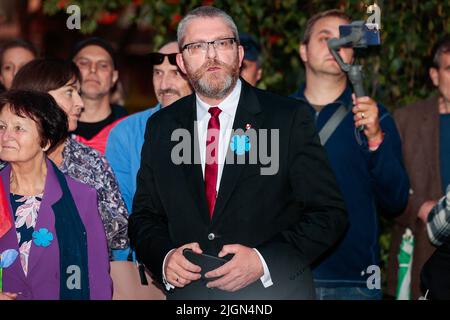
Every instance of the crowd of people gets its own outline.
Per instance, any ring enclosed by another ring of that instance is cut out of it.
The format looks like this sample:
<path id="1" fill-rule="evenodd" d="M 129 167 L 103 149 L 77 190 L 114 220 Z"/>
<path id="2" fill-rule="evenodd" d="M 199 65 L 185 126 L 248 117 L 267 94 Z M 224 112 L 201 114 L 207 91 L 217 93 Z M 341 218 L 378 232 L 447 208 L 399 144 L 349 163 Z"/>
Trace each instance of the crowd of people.
<path id="1" fill-rule="evenodd" d="M 41 57 L 32 44 L 22 40 L 9 41 L 0 48 L 0 163 L 0 299 L 273 299 L 378 300 L 385 296 L 397 297 L 400 286 L 398 254 L 408 231 L 414 238 L 410 282 L 410 298 L 450 299 L 450 278 L 441 274 L 448 273 L 450 245 L 450 131 L 450 35 L 444 35 L 434 49 L 429 73 L 437 92 L 433 97 L 396 110 L 393 117 L 385 106 L 368 96 L 356 97 L 346 75 L 328 49 L 327 39 L 339 37 L 339 27 L 352 21 L 342 10 L 327 10 L 309 18 L 298 50 L 305 69 L 305 81 L 289 98 L 256 88 L 263 75 L 260 43 L 249 33 L 239 33 L 231 16 L 216 7 L 206 6 L 193 9 L 179 22 L 176 40 L 169 40 L 156 52 L 150 53 L 154 94 L 159 103 L 131 116 L 112 94 L 120 84 L 117 58 L 114 48 L 106 40 L 92 36 L 76 44 L 67 60 Z M 387 274 L 387 291 L 382 293 L 379 278 L 372 284 L 369 269 L 380 266 L 379 218 L 382 214 L 394 222 Z M 210 255 L 222 259 L 221 265 L 206 271 L 186 256 L 186 249 L 207 262 Z M 344 62 L 351 63 L 355 57 L 352 47 L 338 50 Z M 261 150 L 269 150 L 275 172 L 267 173 L 268 160 L 261 156 Z"/>

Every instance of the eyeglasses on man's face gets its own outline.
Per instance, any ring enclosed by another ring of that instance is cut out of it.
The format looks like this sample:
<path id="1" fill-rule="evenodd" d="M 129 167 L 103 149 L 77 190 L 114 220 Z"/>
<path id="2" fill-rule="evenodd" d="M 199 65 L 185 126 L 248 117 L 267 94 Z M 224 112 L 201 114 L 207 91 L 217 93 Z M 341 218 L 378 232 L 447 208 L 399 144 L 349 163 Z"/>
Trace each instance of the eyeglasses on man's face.
<path id="1" fill-rule="evenodd" d="M 222 51 L 226 51 L 232 49 L 235 43 L 237 42 L 235 37 L 228 37 L 230 38 L 225 38 L 219 39 L 212 41 L 208 41 L 210 42 L 205 41 L 190 43 L 187 44 L 182 47 L 182 51 L 187 50 L 190 55 L 195 55 L 199 54 L 204 53 L 208 50 L 209 46 L 210 45 L 211 45 L 217 50 Z"/>
<path id="2" fill-rule="evenodd" d="M 177 53 L 163 54 L 164 53 L 154 52 L 149 54 L 151 63 L 153 65 L 159 65 L 163 63 L 166 56 L 168 57 L 168 60 L 171 65 L 177 66 L 176 59 L 176 57 Z"/>

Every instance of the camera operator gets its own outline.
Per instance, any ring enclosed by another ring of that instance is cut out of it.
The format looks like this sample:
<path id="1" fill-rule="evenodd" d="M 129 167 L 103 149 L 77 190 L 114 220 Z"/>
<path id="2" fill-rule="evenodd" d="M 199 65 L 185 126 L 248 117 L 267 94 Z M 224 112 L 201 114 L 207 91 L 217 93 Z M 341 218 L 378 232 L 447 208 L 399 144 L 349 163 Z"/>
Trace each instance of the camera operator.
<path id="1" fill-rule="evenodd" d="M 352 98 L 352 89 L 345 74 L 341 69 L 326 45 L 329 38 L 339 38 L 339 25 L 349 24 L 352 20 L 343 12 L 336 9 L 317 13 L 308 21 L 302 42 L 299 47 L 300 55 L 306 70 L 306 81 L 293 96 L 303 102 L 315 116 L 315 123 L 322 143 L 325 147 L 346 204 L 350 223 L 345 235 L 335 248 L 322 257 L 313 271 L 318 299 L 381 299 L 380 276 L 379 267 L 380 261 L 378 212 L 382 212 L 391 217 L 401 214 L 408 201 L 409 181 L 403 165 L 400 139 L 393 120 L 386 109 L 369 97 Z M 353 59 L 353 48 L 341 48 L 339 53 L 345 63 L 351 63 Z M 364 124 L 363 132 L 356 129 Z"/>

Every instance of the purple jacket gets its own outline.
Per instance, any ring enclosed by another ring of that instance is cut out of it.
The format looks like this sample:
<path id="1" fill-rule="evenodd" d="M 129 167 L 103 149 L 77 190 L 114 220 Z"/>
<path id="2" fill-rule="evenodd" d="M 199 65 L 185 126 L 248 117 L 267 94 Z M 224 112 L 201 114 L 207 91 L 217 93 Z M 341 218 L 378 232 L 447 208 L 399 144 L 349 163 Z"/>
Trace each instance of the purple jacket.
<path id="1" fill-rule="evenodd" d="M 19 256 L 9 268 L 3 269 L 3 292 L 19 293 L 18 299 L 52 300 L 59 299 L 60 278 L 59 259 L 59 251 L 54 222 L 54 213 L 52 207 L 63 195 L 55 172 L 49 160 L 47 160 L 47 175 L 45 183 L 44 194 L 39 211 L 35 229 L 46 228 L 54 235 L 54 239 L 48 247 L 37 246 L 32 242 L 30 253 L 28 276 L 24 275 Z M 98 211 L 96 190 L 67 176 L 65 177 L 77 208 L 86 230 L 88 245 L 88 267 L 91 299 L 112 299 L 112 283 L 109 273 L 109 259 L 105 231 Z M 0 240 L 0 252 L 9 249 L 14 249 L 19 252 L 18 242 L 15 228 L 13 226 Z M 7 165 L 0 173 L 4 186 L 6 196 L 9 197 L 10 191 L 10 180 L 11 166 Z M 10 204 L 10 215 L 12 211 Z"/>

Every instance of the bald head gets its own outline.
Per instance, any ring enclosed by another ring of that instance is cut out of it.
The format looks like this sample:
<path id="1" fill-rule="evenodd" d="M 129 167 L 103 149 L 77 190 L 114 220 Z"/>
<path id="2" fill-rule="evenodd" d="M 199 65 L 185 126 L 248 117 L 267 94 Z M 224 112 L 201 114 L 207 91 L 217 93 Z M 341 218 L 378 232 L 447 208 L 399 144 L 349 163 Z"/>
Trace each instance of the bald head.
<path id="1" fill-rule="evenodd" d="M 169 57 L 165 56 L 161 64 L 154 64 L 153 69 L 153 84 L 156 96 L 162 107 L 165 107 L 173 103 L 179 99 L 191 93 L 192 91 L 189 83 L 176 64 L 176 60 L 169 59 Z M 177 42 L 173 41 L 166 44 L 161 47 L 158 52 L 162 54 L 167 55 L 179 53 L 179 48 Z"/>
<path id="2" fill-rule="evenodd" d="M 179 51 L 178 43 L 175 41 L 174 41 L 166 44 L 161 47 L 158 52 L 160 53 L 167 54 L 174 53 L 178 53 Z"/>

